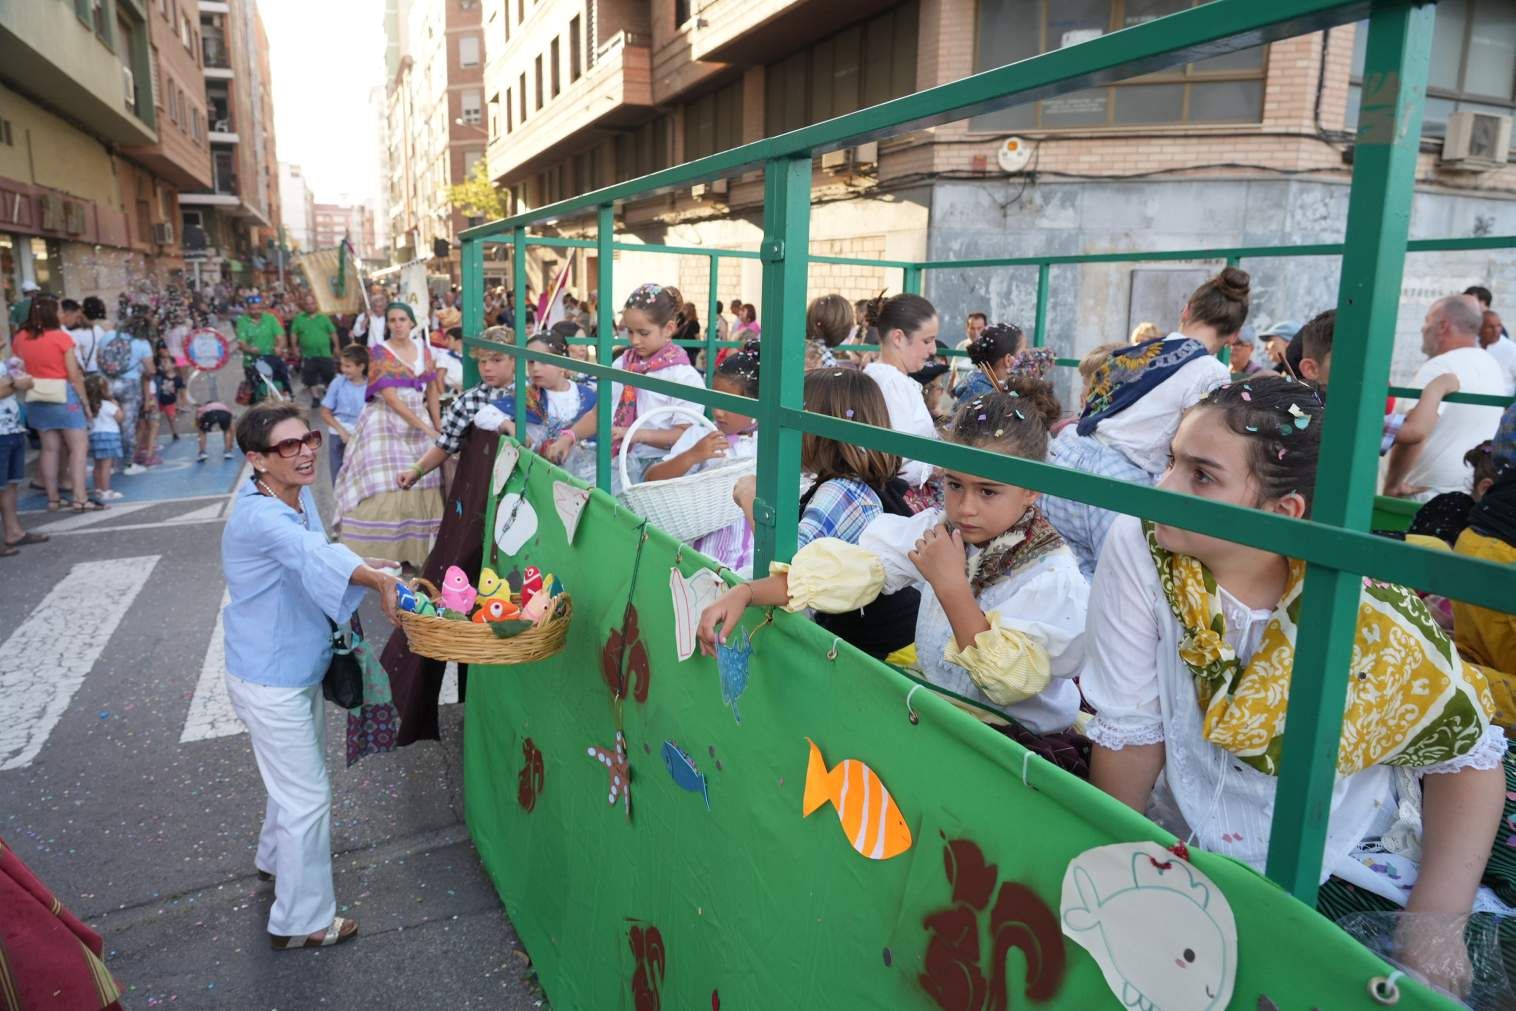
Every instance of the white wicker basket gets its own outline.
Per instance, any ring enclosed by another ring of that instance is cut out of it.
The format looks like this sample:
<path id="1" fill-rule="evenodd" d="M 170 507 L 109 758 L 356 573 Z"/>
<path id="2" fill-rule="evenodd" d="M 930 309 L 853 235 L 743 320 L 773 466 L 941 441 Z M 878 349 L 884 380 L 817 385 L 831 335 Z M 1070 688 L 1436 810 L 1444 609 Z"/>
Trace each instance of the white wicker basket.
<path id="1" fill-rule="evenodd" d="M 740 478 L 755 471 L 755 460 L 749 459 L 677 478 L 632 485 L 627 468 L 627 453 L 632 444 L 632 434 L 649 419 L 664 415 L 679 415 L 704 428 L 715 430 L 715 426 L 702 415 L 683 407 L 666 406 L 639 416 L 628 429 L 621 443 L 618 461 L 622 483 L 621 501 L 629 510 L 643 517 L 678 540 L 689 542 L 744 518 L 732 497 L 733 487 Z"/>

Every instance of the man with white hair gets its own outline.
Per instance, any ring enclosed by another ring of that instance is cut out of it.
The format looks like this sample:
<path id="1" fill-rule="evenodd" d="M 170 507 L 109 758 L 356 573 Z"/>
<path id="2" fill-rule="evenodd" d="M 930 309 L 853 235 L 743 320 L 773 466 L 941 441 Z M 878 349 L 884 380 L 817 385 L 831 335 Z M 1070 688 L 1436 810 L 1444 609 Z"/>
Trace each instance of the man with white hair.
<path id="1" fill-rule="evenodd" d="M 1502 408 L 1443 402 L 1439 405 L 1435 425 L 1419 443 L 1398 439 L 1390 453 L 1385 481 L 1385 494 L 1424 502 L 1437 494 L 1470 490 L 1470 473 L 1463 460 L 1465 453 L 1494 436 L 1502 415 Z M 1410 385 L 1423 390 L 1436 378 L 1449 374 L 1456 378 L 1458 392 L 1509 397 L 1513 393 L 1510 377 L 1492 355 L 1480 346 L 1482 312 L 1474 296 L 1452 294 L 1433 303 L 1422 326 L 1422 347 L 1429 360 L 1418 370 Z M 1399 399 L 1394 408 L 1399 414 L 1410 411 L 1418 401 Z"/>

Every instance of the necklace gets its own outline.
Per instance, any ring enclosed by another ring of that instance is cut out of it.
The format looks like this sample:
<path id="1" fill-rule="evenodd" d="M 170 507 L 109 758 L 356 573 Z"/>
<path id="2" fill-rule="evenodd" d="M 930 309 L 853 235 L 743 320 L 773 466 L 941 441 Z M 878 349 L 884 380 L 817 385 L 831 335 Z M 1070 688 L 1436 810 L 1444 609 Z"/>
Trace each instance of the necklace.
<path id="1" fill-rule="evenodd" d="M 262 493 L 270 497 L 274 497 L 283 503 L 284 500 L 274 493 L 270 487 L 260 478 L 256 478 L 255 483 Z M 297 496 L 296 502 L 292 507 L 297 513 L 303 516 L 304 512 Z"/>

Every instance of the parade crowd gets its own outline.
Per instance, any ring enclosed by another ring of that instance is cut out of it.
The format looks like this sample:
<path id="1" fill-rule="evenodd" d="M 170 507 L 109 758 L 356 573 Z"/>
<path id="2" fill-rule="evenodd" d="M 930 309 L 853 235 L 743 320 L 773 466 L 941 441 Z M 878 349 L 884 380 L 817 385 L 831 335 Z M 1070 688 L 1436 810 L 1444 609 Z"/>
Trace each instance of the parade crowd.
<path id="1" fill-rule="evenodd" d="M 701 646 L 712 653 L 751 605 L 801 611 L 859 650 L 908 669 L 992 716 L 1005 733 L 1195 843 L 1264 870 L 1304 564 L 1250 545 L 1245 528 L 1230 542 L 810 434 L 803 438 L 798 551 L 789 563 L 753 572 L 754 478 L 737 479 L 732 495 L 744 517 L 693 542 L 700 551 L 744 578 L 701 615 Z M 22 529 L 14 509 L 29 427 L 41 442 L 38 478 L 52 508 L 105 509 L 113 471 L 153 467 L 160 426 L 178 439 L 177 413 L 193 409 L 204 462 L 214 430 L 231 457 L 233 408 L 219 400 L 189 405 L 184 337 L 196 326 L 227 319 L 245 365 L 240 402 L 290 401 L 246 450 L 265 498 L 286 497 L 297 514 L 325 426 L 337 541 L 376 572 L 391 560 L 418 574 L 465 562 L 483 510 L 443 508 L 462 488 L 487 485 L 488 457 L 465 451 L 470 431 L 506 433 L 580 477 L 592 477 L 600 411 L 611 411 L 611 437 L 633 483 L 675 480 L 757 455 L 756 420 L 727 408 L 712 409 L 709 428 L 661 408 L 705 409 L 667 393 L 595 381 L 567 366 L 530 361 L 524 431 L 516 430 L 514 328 L 526 326 L 533 349 L 587 361 L 598 320 L 596 298 L 566 298 L 543 328 L 502 289 L 486 292 L 481 340 L 466 350 L 455 291 L 412 306 L 376 284 L 356 317 L 322 315 L 308 292 L 170 291 L 152 307 L 28 294 L 0 366 L 0 483 L 4 483 L 5 555 L 45 539 Z M 814 299 L 806 313 L 804 403 L 808 411 L 1289 517 L 1309 517 L 1331 377 L 1335 310 L 1253 330 L 1249 274 L 1228 267 L 1191 294 L 1177 317 L 1092 349 L 1079 363 L 1076 402 L 1061 402 L 1050 376 L 1055 359 L 1016 325 L 967 312 L 962 338 L 947 338 L 937 306 L 913 293 L 853 302 L 836 293 Z M 1472 971 L 1457 924 L 1484 922 L 1516 965 L 1516 852 L 1495 837 L 1513 810 L 1506 733 L 1516 727 L 1516 617 L 1368 579 L 1365 587 L 1319 905 L 1325 915 L 1405 908 L 1400 960 L 1456 993 L 1469 989 Z M 1419 400 L 1386 402 L 1381 490 L 1416 507 L 1408 529 L 1383 535 L 1504 564 L 1516 563 L 1516 410 L 1448 401 L 1457 392 L 1509 397 L 1516 388 L 1516 351 L 1484 287 L 1437 299 L 1423 321 Z M 717 309 L 718 360 L 702 363 L 700 312 L 672 285 L 641 284 L 618 309 L 614 369 L 702 387 L 754 398 L 765 353 L 756 309 L 737 298 Z M 407 726 L 434 728 L 438 673 L 400 673 L 384 655 Z M 324 899 L 312 943 L 336 943 L 356 931 L 330 919 Z M 294 943 L 312 928 L 308 918 L 271 932 Z M 479 382 L 464 386 L 464 355 L 476 360 Z"/>

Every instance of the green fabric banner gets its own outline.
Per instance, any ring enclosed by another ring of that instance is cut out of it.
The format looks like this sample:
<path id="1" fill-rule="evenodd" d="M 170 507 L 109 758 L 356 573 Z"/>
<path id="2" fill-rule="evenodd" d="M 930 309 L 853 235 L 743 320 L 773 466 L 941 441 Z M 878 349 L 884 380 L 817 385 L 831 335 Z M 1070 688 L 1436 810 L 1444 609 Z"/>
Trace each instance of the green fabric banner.
<path id="1" fill-rule="evenodd" d="M 1063 933 L 1060 903 L 1069 862 L 1094 846 L 1173 839 L 1122 805 L 1023 749 L 949 702 L 830 637 L 802 616 L 750 611 L 743 627 L 754 635 L 746 688 L 729 707 L 715 659 L 678 659 L 671 572 L 691 575 L 710 562 L 648 527 L 599 491 L 590 495 L 570 544 L 553 485 L 581 486 L 525 450 L 489 518 L 485 556 L 500 575 L 534 565 L 558 577 L 574 598 L 573 624 L 565 651 L 545 663 L 474 668 L 469 679 L 464 750 L 468 824 L 479 851 L 555 1009 L 915 1008 L 972 1011 L 1036 1006 L 1086 1009 L 1122 1006 L 1089 950 Z M 1192 866 L 1219 888 L 1236 920 L 1235 980 L 1229 1002 L 1201 997 L 1183 1007 L 1371 1009 L 1370 981 L 1389 972 L 1384 963 L 1251 869 L 1214 854 L 1194 852 Z M 1165 954 L 1122 971 L 1143 988 L 1195 981 L 1211 949 L 1190 938 L 1170 907 L 1137 905 L 1135 921 Z M 886 860 L 859 852 L 899 841 L 883 830 L 845 828 L 836 807 L 857 813 L 856 790 L 886 787 L 910 832 L 910 848 Z M 851 794 L 802 816 L 811 749 L 814 740 L 825 771 L 843 768 Z M 618 729 L 623 730 L 630 775 L 630 808 L 611 786 Z M 1401 980 L 1400 1007 L 1452 1007 L 1417 984 Z M 1170 873 L 1170 862 L 1137 856 L 1135 874 Z M 1106 887 L 1101 915 L 1119 905 Z"/>

